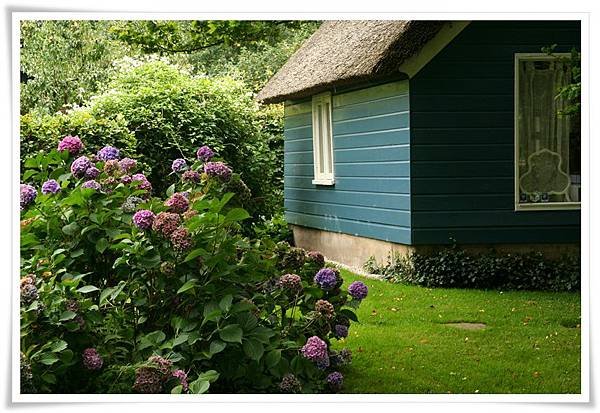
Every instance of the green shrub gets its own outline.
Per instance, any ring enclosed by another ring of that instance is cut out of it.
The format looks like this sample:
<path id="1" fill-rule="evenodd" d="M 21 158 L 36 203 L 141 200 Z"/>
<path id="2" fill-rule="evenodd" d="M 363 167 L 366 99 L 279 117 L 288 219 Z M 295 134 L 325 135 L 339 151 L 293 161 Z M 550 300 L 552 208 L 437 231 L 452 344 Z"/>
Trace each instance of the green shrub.
<path id="1" fill-rule="evenodd" d="M 549 259 L 539 252 L 523 253 L 500 253 L 493 251 L 477 254 L 470 254 L 456 245 L 430 254 L 391 255 L 385 264 L 379 266 L 373 256 L 363 265 L 366 271 L 382 275 L 393 282 L 402 282 L 430 287 L 523 290 L 575 291 L 580 290 L 580 261 L 578 256 L 565 255 L 559 259 Z"/>
<path id="2" fill-rule="evenodd" d="M 329 343 L 357 317 L 353 310 L 361 302 L 340 289 L 343 280 L 337 273 L 334 286 L 316 285 L 315 274 L 324 264 L 321 256 L 266 239 L 251 239 L 240 234 L 241 223 L 249 217 L 235 194 L 227 191 L 229 175 L 215 176 L 199 160 L 188 167 L 199 173 L 200 182 L 179 180 L 167 189 L 167 201 L 154 196 L 142 176 L 130 183 L 129 175 L 112 162 L 94 162 L 101 173 L 93 183 L 77 177 L 69 153 L 54 151 L 25 161 L 27 182 L 37 189 L 21 184 L 21 391 L 54 393 L 163 392 L 277 392 L 327 392 L 327 374 L 340 369 L 348 360 L 347 354 L 328 351 Z M 327 347 L 316 364 L 299 350 L 317 336 Z M 47 179 L 55 179 L 58 185 L 49 193 Z M 296 277 L 279 278 L 293 271 Z"/>
<path id="3" fill-rule="evenodd" d="M 129 130 L 127 123 L 123 117 L 119 115 L 109 118 L 95 117 L 88 108 L 79 108 L 66 112 L 52 115 L 35 112 L 28 113 L 20 117 L 20 138 L 21 164 L 24 160 L 40 154 L 44 155 L 57 147 L 57 142 L 63 137 L 69 135 L 78 136 L 83 140 L 90 151 L 95 151 L 106 145 L 111 145 L 119 147 L 125 156 L 135 157 L 137 141 L 134 133 Z"/>
<path id="4" fill-rule="evenodd" d="M 122 149 L 133 147 L 135 155 L 145 165 L 151 167 L 148 174 L 149 180 L 160 193 L 174 182 L 169 161 L 182 157 L 191 162 L 195 159 L 195 149 L 203 145 L 209 145 L 240 174 L 252 192 L 252 201 L 246 206 L 253 216 L 263 215 L 270 216 L 279 209 L 283 195 L 282 171 L 283 165 L 281 123 L 281 108 L 260 108 L 242 83 L 229 78 L 216 78 L 192 77 L 180 68 L 161 61 L 151 61 L 144 63 L 136 62 L 122 69 L 108 87 L 107 92 L 90 100 L 85 107 L 62 114 L 44 116 L 33 114 L 24 115 L 21 120 L 22 153 L 29 155 L 40 147 L 46 150 L 61 136 L 79 134 L 92 148 L 106 144 L 118 144 Z M 125 136 L 132 141 L 124 145 L 117 137 Z"/>

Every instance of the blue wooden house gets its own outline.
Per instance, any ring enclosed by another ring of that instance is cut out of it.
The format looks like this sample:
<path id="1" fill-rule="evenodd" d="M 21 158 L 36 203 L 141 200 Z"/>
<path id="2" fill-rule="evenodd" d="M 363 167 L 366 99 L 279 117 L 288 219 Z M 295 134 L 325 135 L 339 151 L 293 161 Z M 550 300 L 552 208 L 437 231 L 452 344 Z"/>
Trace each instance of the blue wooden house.
<path id="1" fill-rule="evenodd" d="M 578 247 L 580 238 L 580 206 L 581 188 L 579 119 L 558 114 L 566 103 L 555 98 L 557 89 L 571 81 L 570 49 L 580 50 L 580 21 L 327 21 L 313 34 L 264 87 L 256 99 L 266 103 L 285 102 L 285 204 L 287 221 L 292 225 L 297 246 L 321 250 L 329 258 L 352 265 L 360 265 L 371 255 L 383 260 L 390 251 L 406 252 L 455 243 L 472 248 L 559 250 Z M 552 56 L 541 49 L 556 44 Z"/>

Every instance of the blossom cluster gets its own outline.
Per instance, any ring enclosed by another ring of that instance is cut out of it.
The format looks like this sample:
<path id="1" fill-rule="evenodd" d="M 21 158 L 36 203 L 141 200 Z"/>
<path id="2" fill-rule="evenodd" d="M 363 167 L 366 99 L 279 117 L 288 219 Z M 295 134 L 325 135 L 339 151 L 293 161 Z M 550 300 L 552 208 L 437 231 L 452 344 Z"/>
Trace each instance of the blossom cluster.
<path id="1" fill-rule="evenodd" d="M 137 227 L 142 230 L 147 230 L 151 229 L 156 216 L 152 211 L 148 210 L 139 210 L 133 215 L 132 220 Z"/>
<path id="2" fill-rule="evenodd" d="M 294 374 L 290 373 L 284 375 L 279 385 L 279 388 L 282 393 L 299 393 L 302 391 L 302 387 L 301 383 Z"/>
<path id="3" fill-rule="evenodd" d="M 156 217 L 152 225 L 152 229 L 165 237 L 170 237 L 173 232 L 178 228 L 181 222 L 181 218 L 178 214 L 170 212 L 160 212 Z"/>
<path id="4" fill-rule="evenodd" d="M 56 180 L 52 179 L 45 181 L 42 185 L 42 186 L 41 190 L 43 194 L 53 194 L 57 193 L 60 189 L 60 185 L 59 184 Z"/>
<path id="5" fill-rule="evenodd" d="M 168 207 L 171 212 L 182 213 L 186 211 L 189 207 L 189 201 L 187 197 L 182 193 L 174 193 L 170 198 L 165 201 L 164 205 Z"/>
<path id="6" fill-rule="evenodd" d="M 317 336 L 313 336 L 309 338 L 308 337 L 307 341 L 300 351 L 303 357 L 307 359 L 316 363 L 321 362 L 328 360 L 328 356 L 327 345 L 322 339 Z"/>
<path id="7" fill-rule="evenodd" d="M 296 274 L 284 274 L 279 279 L 279 285 L 284 289 L 289 291 L 294 294 L 298 293 L 298 292 L 302 291 L 301 277 Z"/>
<path id="8" fill-rule="evenodd" d="M 338 278 L 334 270 L 329 268 L 323 268 L 318 271 L 314 278 L 314 282 L 321 288 L 324 290 L 330 290 L 335 288 L 338 282 Z"/>
<path id="9" fill-rule="evenodd" d="M 91 370 L 100 370 L 103 364 L 103 360 L 95 348 L 87 348 L 83 351 L 82 358 L 83 364 L 86 369 Z"/>
<path id="10" fill-rule="evenodd" d="M 226 165 L 222 162 L 207 162 L 204 166 L 204 172 L 210 177 L 218 178 L 223 181 L 227 181 L 231 178 L 232 170 Z"/>
<path id="11" fill-rule="evenodd" d="M 348 292 L 353 298 L 358 300 L 362 300 L 367 297 L 368 293 L 368 288 L 363 282 L 359 281 L 354 281 L 356 282 L 351 283 L 348 288 Z"/>
<path id="12" fill-rule="evenodd" d="M 37 190 L 32 186 L 28 184 L 20 184 L 20 205 L 21 211 L 27 206 L 33 202 L 37 196 Z"/>
<path id="13" fill-rule="evenodd" d="M 58 144 L 57 151 L 62 151 L 67 150 L 71 155 L 75 155 L 80 152 L 83 148 L 83 144 L 78 136 L 69 136 L 64 137 Z"/>
<path id="14" fill-rule="evenodd" d="M 214 151 L 209 147 L 207 146 L 203 146 L 198 149 L 196 154 L 198 159 L 202 161 L 203 162 L 207 162 L 215 156 L 215 155 Z"/>

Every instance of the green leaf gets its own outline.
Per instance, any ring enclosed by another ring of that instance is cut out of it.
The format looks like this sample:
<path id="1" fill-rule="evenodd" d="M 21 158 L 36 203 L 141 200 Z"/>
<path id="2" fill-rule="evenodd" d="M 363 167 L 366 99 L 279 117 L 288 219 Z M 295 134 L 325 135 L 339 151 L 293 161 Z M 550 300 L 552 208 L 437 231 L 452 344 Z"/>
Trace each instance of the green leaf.
<path id="1" fill-rule="evenodd" d="M 75 250 L 70 254 L 71 258 L 76 258 L 84 254 L 84 249 L 82 248 L 78 248 L 80 249 Z"/>
<path id="2" fill-rule="evenodd" d="M 53 342 L 51 346 L 50 345 L 50 350 L 53 352 L 61 352 L 67 348 L 67 342 L 63 340 L 60 340 Z"/>
<path id="3" fill-rule="evenodd" d="M 265 357 L 265 363 L 268 369 L 276 366 L 279 362 L 281 359 L 281 350 L 271 350 Z"/>
<path id="4" fill-rule="evenodd" d="M 175 338 L 173 341 L 173 347 L 174 347 L 183 343 L 187 341 L 189 336 L 188 334 L 184 333 Z"/>
<path id="5" fill-rule="evenodd" d="M 183 389 L 181 384 L 176 386 L 172 388 L 170 393 L 173 394 L 181 394 Z"/>
<path id="6" fill-rule="evenodd" d="M 96 249 L 99 253 L 103 253 L 105 251 L 109 244 L 106 238 L 100 238 L 96 243 Z"/>
<path id="7" fill-rule="evenodd" d="M 46 382 L 51 384 L 55 384 L 56 382 L 56 377 L 53 373 L 47 372 L 46 372 L 41 375 L 42 380 Z"/>
<path id="8" fill-rule="evenodd" d="M 196 279 L 192 279 L 188 281 L 181 287 L 180 287 L 176 294 L 180 294 L 196 287 L 197 281 Z"/>
<path id="9" fill-rule="evenodd" d="M 233 296 L 230 294 L 228 294 L 220 300 L 219 304 L 219 308 L 224 312 L 227 312 L 231 307 L 232 302 L 233 300 Z"/>
<path id="10" fill-rule="evenodd" d="M 61 315 L 59 321 L 67 321 L 73 319 L 76 315 L 76 313 L 71 311 L 63 311 Z"/>
<path id="11" fill-rule="evenodd" d="M 256 361 L 260 359 L 264 353 L 264 347 L 262 343 L 255 339 L 251 338 L 244 341 L 243 346 L 244 353 L 251 359 Z"/>
<path id="12" fill-rule="evenodd" d="M 115 289 L 115 287 L 109 287 L 105 289 L 100 293 L 99 304 L 101 306 L 106 303 L 109 296 Z"/>
<path id="13" fill-rule="evenodd" d="M 341 309 L 340 312 L 341 315 L 343 315 L 349 319 L 353 321 L 358 322 L 358 319 L 355 313 L 352 311 L 348 309 Z"/>
<path id="14" fill-rule="evenodd" d="M 84 286 L 76 290 L 81 293 L 88 293 L 92 292 L 97 291 L 100 289 L 92 285 L 86 285 L 88 286 Z"/>
<path id="15" fill-rule="evenodd" d="M 209 381 L 207 382 L 212 383 L 214 382 L 218 379 L 219 375 L 218 371 L 213 370 L 209 370 L 205 372 L 200 374 L 199 374 L 198 378 L 204 380 Z"/>
<path id="16" fill-rule="evenodd" d="M 209 350 L 212 355 L 216 354 L 224 350 L 227 344 L 222 341 L 218 340 L 215 340 L 210 343 Z"/>
<path id="17" fill-rule="evenodd" d="M 232 209 L 226 214 L 224 222 L 226 223 L 242 221 L 250 217 L 249 213 L 245 210 L 241 208 L 236 208 Z"/>
<path id="18" fill-rule="evenodd" d="M 268 343 L 270 338 L 276 334 L 273 330 L 263 326 L 258 326 L 249 334 L 254 337 L 263 343 Z"/>
<path id="19" fill-rule="evenodd" d="M 167 197 L 171 197 L 174 194 L 175 190 L 175 184 L 173 184 L 169 186 L 166 191 L 166 195 Z"/>
<path id="20" fill-rule="evenodd" d="M 199 256 L 204 256 L 208 255 L 207 251 L 205 249 L 201 248 L 196 248 L 198 249 L 193 250 L 189 253 L 188 253 L 183 262 L 185 262 L 184 263 L 194 259 Z"/>
<path id="21" fill-rule="evenodd" d="M 228 342 L 236 342 L 241 343 L 242 339 L 243 332 L 239 325 L 235 324 L 231 324 L 224 327 L 223 329 L 219 330 L 219 335 L 222 340 Z"/>
<path id="22" fill-rule="evenodd" d="M 56 354 L 52 353 L 45 353 L 40 356 L 39 362 L 46 365 L 51 365 L 58 361 L 60 359 L 59 358 Z"/>
<path id="23" fill-rule="evenodd" d="M 189 387 L 190 393 L 195 394 L 202 394 L 206 392 L 209 388 L 211 384 L 207 381 L 199 379 L 197 379 L 189 384 Z"/>
<path id="24" fill-rule="evenodd" d="M 75 235 L 78 230 L 79 230 L 79 224 L 78 226 L 77 222 L 73 222 L 64 226 L 63 225 L 62 231 L 67 235 L 71 236 Z"/>

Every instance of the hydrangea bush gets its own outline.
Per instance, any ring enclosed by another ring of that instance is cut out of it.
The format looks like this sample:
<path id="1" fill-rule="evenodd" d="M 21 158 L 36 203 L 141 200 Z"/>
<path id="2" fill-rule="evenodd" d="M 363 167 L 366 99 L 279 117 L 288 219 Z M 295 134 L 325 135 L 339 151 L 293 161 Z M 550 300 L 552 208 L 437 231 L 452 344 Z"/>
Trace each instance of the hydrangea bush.
<path id="1" fill-rule="evenodd" d="M 230 192 L 231 183 L 244 181 L 207 146 L 172 168 L 179 180 L 163 194 L 154 193 L 150 183 L 132 159 L 122 158 L 118 147 L 104 147 L 95 155 L 85 153 L 86 143 L 68 139 L 60 148 L 28 161 L 21 189 L 21 391 L 56 393 L 147 393 L 264 392 L 308 393 L 341 391 L 343 380 L 342 371 L 352 358 L 349 350 L 331 351 L 331 340 L 345 340 L 352 321 L 357 321 L 354 310 L 367 295 L 366 286 L 353 283 L 351 290 L 343 290 L 339 271 L 326 267 L 322 255 L 274 242 L 267 237 L 252 239 L 242 234 L 241 223 L 250 216 L 239 204 L 243 193 Z M 171 167 L 174 160 L 164 160 Z"/>

